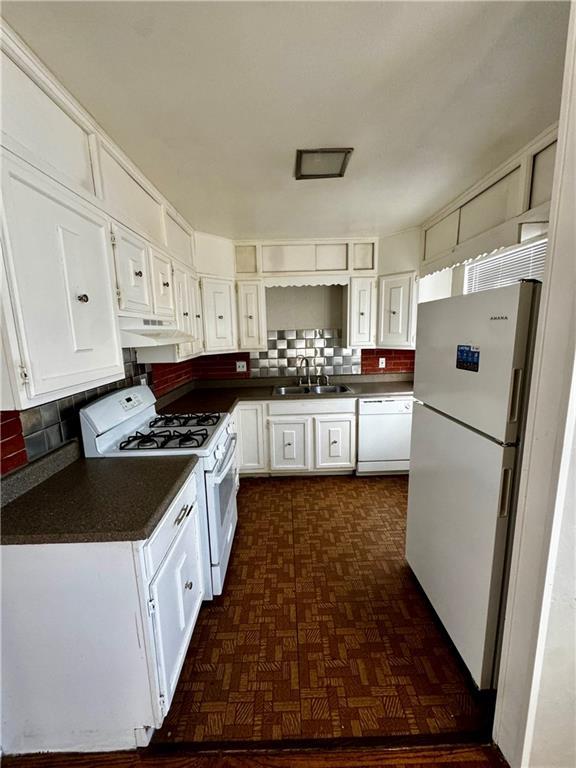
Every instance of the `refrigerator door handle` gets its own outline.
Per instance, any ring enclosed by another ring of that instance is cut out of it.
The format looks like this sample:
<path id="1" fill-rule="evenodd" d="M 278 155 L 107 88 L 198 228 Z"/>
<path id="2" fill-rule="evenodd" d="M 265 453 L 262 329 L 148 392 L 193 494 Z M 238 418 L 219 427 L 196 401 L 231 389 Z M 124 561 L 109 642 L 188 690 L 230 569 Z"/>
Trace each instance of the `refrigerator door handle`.
<path id="1" fill-rule="evenodd" d="M 512 476 L 513 472 L 511 468 L 504 468 L 502 474 L 500 494 L 499 512 L 498 515 L 501 518 L 505 518 L 508 516 L 510 504 L 512 488 Z"/>
<path id="2" fill-rule="evenodd" d="M 523 369 L 519 368 L 515 368 L 513 371 L 513 378 L 509 416 L 509 422 L 514 423 L 518 422 L 520 411 L 523 375 Z"/>

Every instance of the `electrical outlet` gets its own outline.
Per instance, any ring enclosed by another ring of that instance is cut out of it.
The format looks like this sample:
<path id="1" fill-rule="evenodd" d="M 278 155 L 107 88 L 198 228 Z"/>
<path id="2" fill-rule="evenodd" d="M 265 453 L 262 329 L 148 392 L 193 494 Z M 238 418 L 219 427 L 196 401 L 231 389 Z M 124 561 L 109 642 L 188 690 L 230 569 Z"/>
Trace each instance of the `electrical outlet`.
<path id="1" fill-rule="evenodd" d="M 244 361 L 236 361 L 236 372 L 246 372 L 247 370 L 247 363 Z"/>
<path id="2" fill-rule="evenodd" d="M 386 358 L 384 357 L 380 357 L 379 360 L 378 367 L 381 368 L 385 368 L 386 366 Z"/>

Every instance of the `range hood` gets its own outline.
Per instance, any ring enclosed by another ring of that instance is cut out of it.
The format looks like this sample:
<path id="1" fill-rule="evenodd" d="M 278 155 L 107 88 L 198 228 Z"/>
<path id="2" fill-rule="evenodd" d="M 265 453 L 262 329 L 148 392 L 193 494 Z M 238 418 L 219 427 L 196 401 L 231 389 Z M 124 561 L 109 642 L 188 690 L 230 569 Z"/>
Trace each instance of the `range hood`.
<path id="1" fill-rule="evenodd" d="M 173 328 L 147 327 L 146 328 L 130 329 L 120 329 L 121 341 L 122 348 L 132 347 L 134 348 L 151 347 L 172 346 L 177 344 L 193 342 L 195 338 L 191 335 Z"/>

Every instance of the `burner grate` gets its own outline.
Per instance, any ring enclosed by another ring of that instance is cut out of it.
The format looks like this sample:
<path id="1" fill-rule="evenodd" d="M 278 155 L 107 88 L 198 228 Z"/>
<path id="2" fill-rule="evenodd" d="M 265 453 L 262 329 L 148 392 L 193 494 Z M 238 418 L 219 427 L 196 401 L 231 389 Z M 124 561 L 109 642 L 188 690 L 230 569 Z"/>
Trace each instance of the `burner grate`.
<path id="1" fill-rule="evenodd" d="M 131 435 L 119 444 L 119 450 L 139 450 L 162 449 L 195 448 L 201 447 L 208 439 L 209 434 L 207 429 L 201 428 L 183 432 L 172 430 L 151 431 L 147 433 L 137 431 L 134 435 Z"/>
<path id="2" fill-rule="evenodd" d="M 149 428 L 164 427 L 215 426 L 219 422 L 221 417 L 219 413 L 202 413 L 198 414 L 192 413 L 190 414 L 170 414 L 160 415 L 151 420 L 149 424 Z"/>

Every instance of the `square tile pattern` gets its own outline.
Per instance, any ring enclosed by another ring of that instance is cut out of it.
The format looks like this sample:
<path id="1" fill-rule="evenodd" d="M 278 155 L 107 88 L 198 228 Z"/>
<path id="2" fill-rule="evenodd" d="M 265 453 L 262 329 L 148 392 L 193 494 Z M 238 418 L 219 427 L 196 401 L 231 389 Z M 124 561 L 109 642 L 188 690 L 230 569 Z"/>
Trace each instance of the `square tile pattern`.
<path id="1" fill-rule="evenodd" d="M 239 524 L 223 596 L 202 607 L 170 711 L 154 739 L 155 743 L 261 741 L 350 737 L 415 737 L 482 732 L 490 715 L 484 698 L 475 693 L 455 653 L 404 560 L 404 546 L 407 482 L 405 477 L 243 479 L 239 495 Z"/>
<path id="2" fill-rule="evenodd" d="M 20 412 L 20 419 L 28 461 L 33 461 L 72 439 L 80 437 L 79 410 L 92 401 L 112 391 L 139 384 L 142 376 L 149 383 L 151 379 L 151 365 L 137 364 L 136 349 L 123 349 L 125 377 L 118 381 L 32 408 Z"/>
<path id="3" fill-rule="evenodd" d="M 361 349 L 342 347 L 342 329 L 324 329 L 282 330 L 268 331 L 267 351 L 250 353 L 250 377 L 257 378 L 283 376 L 295 376 L 305 372 L 305 365 L 300 371 L 300 365 L 303 359 L 307 359 L 312 375 L 335 375 L 358 374 L 362 372 Z"/>

